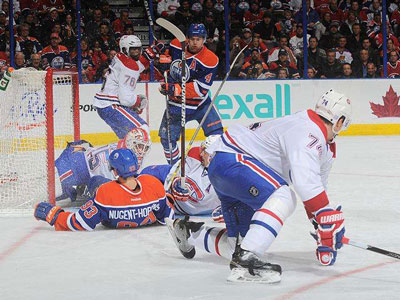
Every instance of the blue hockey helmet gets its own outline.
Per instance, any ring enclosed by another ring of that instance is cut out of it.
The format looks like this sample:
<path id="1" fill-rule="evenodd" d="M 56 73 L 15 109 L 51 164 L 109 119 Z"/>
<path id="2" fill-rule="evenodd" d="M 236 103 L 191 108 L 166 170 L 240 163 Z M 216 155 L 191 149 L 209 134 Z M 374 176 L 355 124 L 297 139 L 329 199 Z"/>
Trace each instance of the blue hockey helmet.
<path id="1" fill-rule="evenodd" d="M 192 23 L 189 27 L 188 31 L 187 32 L 187 37 L 190 38 L 194 36 L 198 36 L 203 38 L 206 39 L 207 35 L 207 31 L 204 25 L 205 24 L 199 23 L 201 24 Z"/>
<path id="2" fill-rule="evenodd" d="M 124 178 L 131 177 L 137 174 L 138 168 L 139 168 L 138 164 L 138 160 L 136 156 L 131 149 L 120 148 L 122 149 L 117 149 L 112 152 L 109 157 L 109 162 L 111 169 L 114 169 L 120 177 Z"/>

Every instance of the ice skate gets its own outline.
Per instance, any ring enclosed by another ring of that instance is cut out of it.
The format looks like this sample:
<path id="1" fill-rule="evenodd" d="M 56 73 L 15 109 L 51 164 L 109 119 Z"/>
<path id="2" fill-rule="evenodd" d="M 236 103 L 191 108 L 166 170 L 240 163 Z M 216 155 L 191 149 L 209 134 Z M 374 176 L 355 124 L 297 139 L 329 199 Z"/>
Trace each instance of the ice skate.
<path id="1" fill-rule="evenodd" d="M 183 219 L 178 219 L 172 220 L 167 218 L 166 221 L 169 231 L 174 241 L 182 255 L 186 258 L 191 259 L 195 256 L 195 247 L 189 244 L 188 240 L 190 236 L 190 232 L 197 232 L 204 223 L 202 222 L 190 222 L 188 215 Z"/>
<path id="2" fill-rule="evenodd" d="M 233 255 L 230 263 L 231 273 L 227 280 L 231 282 L 248 282 L 271 283 L 275 283 L 280 282 L 282 273 L 281 266 L 263 261 L 258 256 L 251 252 L 243 249 L 238 245 Z"/>

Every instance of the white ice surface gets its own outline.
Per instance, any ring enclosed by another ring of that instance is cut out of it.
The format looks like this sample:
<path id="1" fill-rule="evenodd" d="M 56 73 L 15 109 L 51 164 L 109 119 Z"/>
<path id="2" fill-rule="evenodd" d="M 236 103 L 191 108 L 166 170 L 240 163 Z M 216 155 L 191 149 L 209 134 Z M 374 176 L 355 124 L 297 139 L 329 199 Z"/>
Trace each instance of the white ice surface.
<path id="1" fill-rule="evenodd" d="M 265 258 L 272 262 L 281 264 L 283 271 L 281 283 L 273 285 L 249 284 L 227 284 L 226 279 L 229 273 L 228 261 L 198 250 L 194 260 L 187 260 L 180 255 L 169 235 L 166 226 L 151 226 L 130 230 L 110 230 L 100 226 L 93 232 L 56 232 L 46 223 L 37 221 L 32 217 L 0 218 L 0 299 L 175 299 L 229 299 L 364 299 L 400 299 L 400 261 L 368 251 L 348 246 L 339 250 L 337 262 L 333 267 L 321 267 L 314 258 L 315 243 L 308 233 L 311 228 L 301 203 L 299 201 L 295 213 L 285 224 L 280 234 Z M 333 204 L 342 204 L 346 219 L 346 233 L 349 238 L 400 253 L 400 136 L 386 137 L 346 137 L 338 139 L 338 158 L 331 172 L 328 193 Z M 164 163 L 163 155 L 159 144 L 155 144 L 146 163 Z"/>

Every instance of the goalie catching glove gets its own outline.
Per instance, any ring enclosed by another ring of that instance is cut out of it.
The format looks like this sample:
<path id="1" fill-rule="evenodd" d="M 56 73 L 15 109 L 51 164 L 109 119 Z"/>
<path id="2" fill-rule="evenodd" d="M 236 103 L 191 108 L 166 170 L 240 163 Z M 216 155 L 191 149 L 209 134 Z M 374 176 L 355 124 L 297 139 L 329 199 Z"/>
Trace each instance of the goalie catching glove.
<path id="1" fill-rule="evenodd" d="M 188 200 L 189 198 L 189 190 L 188 185 L 189 184 L 185 183 L 185 187 L 182 187 L 181 184 L 181 179 L 178 177 L 174 179 L 173 182 L 171 186 L 171 193 L 175 201 L 180 201 L 184 202 Z"/>
<path id="2" fill-rule="evenodd" d="M 165 46 L 162 42 L 158 42 L 158 43 L 148 47 L 144 50 L 143 54 L 149 61 L 153 60 L 159 55 L 160 55 L 165 47 Z"/>
<path id="3" fill-rule="evenodd" d="M 316 251 L 317 259 L 321 264 L 326 266 L 334 264 L 336 259 L 337 254 L 337 250 L 343 246 L 342 240 L 344 235 L 345 230 L 344 223 L 344 217 L 340 206 L 335 209 L 327 207 L 319 210 L 315 213 L 315 217 L 313 221 L 314 225 L 316 229 L 316 235 L 313 235 L 317 242 L 318 246 Z"/>
<path id="4" fill-rule="evenodd" d="M 52 226 L 53 226 L 57 219 L 59 214 L 64 211 L 62 208 L 58 207 L 46 202 L 42 202 L 37 204 L 34 211 L 34 215 L 37 220 L 42 220 L 47 222 Z"/>

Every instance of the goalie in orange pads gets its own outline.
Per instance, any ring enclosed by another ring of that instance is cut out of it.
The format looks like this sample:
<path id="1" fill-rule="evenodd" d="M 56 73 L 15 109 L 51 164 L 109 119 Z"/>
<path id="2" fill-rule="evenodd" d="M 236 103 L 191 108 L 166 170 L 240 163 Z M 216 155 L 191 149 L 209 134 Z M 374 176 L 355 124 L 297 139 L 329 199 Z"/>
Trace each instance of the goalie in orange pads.
<path id="1" fill-rule="evenodd" d="M 76 213 L 66 212 L 60 207 L 44 202 L 37 204 L 34 213 L 35 219 L 46 221 L 58 231 L 67 230 L 75 231 L 84 230 L 92 231 L 100 222 L 106 227 L 117 228 L 133 228 L 158 222 L 165 225 L 164 218 L 174 218 L 174 212 L 167 200 L 165 191 L 163 186 L 158 179 L 149 175 L 141 175 L 137 176 L 138 164 L 136 155 L 130 149 L 117 149 L 112 152 L 109 159 L 110 167 L 118 176 L 118 180 L 107 182 L 100 186 L 93 200 L 87 201 Z"/>

